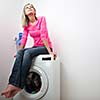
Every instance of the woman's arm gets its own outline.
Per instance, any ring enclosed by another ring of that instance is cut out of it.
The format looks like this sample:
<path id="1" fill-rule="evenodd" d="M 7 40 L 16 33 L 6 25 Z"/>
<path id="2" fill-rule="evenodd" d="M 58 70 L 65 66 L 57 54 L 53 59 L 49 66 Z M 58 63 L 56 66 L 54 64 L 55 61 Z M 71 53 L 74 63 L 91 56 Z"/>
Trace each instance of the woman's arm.
<path id="1" fill-rule="evenodd" d="M 19 49 L 23 49 L 25 46 L 27 41 L 28 33 L 27 29 L 28 28 L 24 27 L 22 38 L 21 40 L 21 44 Z"/>
<path id="2" fill-rule="evenodd" d="M 54 54 L 49 45 L 49 44 L 47 40 L 47 36 L 49 39 L 48 35 L 48 31 L 46 23 L 46 21 L 45 17 L 43 17 L 41 23 L 41 29 L 40 30 L 41 34 L 41 38 L 44 44 L 44 45 L 48 51 L 48 53 L 53 55 L 55 60 L 56 57 L 56 54 Z"/>
<path id="3" fill-rule="evenodd" d="M 51 50 L 49 46 L 49 44 L 47 40 L 48 37 L 49 39 L 48 32 L 48 31 L 45 17 L 43 16 L 42 18 L 40 31 L 41 33 L 40 32 L 41 36 L 41 39 L 47 49 L 49 53 L 50 55 L 52 51 Z"/>
<path id="4" fill-rule="evenodd" d="M 53 55 L 54 61 L 56 58 L 56 54 L 53 53 L 50 48 L 46 39 L 44 39 L 43 42 L 48 51 L 49 54 Z"/>
<path id="5" fill-rule="evenodd" d="M 44 44 L 47 49 L 49 54 L 52 54 L 52 52 L 50 48 L 47 40 L 45 39 L 43 40 L 42 40 Z"/>

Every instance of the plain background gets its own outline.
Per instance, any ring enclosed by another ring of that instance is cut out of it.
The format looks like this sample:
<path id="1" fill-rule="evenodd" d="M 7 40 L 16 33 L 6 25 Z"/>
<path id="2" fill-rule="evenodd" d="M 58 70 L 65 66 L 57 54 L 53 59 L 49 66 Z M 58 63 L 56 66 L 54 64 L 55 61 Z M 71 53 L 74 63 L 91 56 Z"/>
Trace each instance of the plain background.
<path id="1" fill-rule="evenodd" d="M 61 100 L 100 100 L 100 0 L 19 0 L 4 0 L 0 1 L 0 54 L 0 92 L 6 87 L 9 74 L 11 71 L 14 53 L 16 52 L 14 39 L 13 41 L 14 36 L 18 34 L 18 32 L 22 31 L 21 26 L 21 17 L 23 5 L 29 1 L 33 3 L 34 4 L 37 11 L 37 16 L 42 16 L 40 15 L 46 16 L 48 29 L 49 30 L 49 34 L 53 42 L 54 49 L 57 54 L 60 58 L 61 64 Z M 7 100 L 2 97 L 0 95 L 0 100 Z"/>

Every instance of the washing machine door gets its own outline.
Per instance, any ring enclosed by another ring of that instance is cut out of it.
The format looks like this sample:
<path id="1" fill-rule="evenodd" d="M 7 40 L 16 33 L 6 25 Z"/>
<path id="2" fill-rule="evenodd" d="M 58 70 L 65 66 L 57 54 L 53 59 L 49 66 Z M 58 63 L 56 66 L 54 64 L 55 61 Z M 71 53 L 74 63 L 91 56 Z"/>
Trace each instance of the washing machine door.
<path id="1" fill-rule="evenodd" d="M 20 94 L 22 95 L 29 100 L 33 99 L 31 100 L 37 100 L 45 96 L 46 93 L 48 89 L 49 83 L 48 78 L 45 72 L 40 68 L 36 66 L 34 66 L 34 68 L 30 70 L 30 71 L 26 80 L 26 84 L 24 89 L 22 93 Z"/>

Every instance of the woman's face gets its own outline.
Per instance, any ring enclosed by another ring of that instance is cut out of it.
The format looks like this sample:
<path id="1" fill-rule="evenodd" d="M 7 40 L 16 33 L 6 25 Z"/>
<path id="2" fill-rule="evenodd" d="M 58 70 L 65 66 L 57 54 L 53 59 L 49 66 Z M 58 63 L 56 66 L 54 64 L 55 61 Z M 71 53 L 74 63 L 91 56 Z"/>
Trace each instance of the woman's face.
<path id="1" fill-rule="evenodd" d="M 29 4 L 24 7 L 25 15 L 29 16 L 30 15 L 35 15 L 36 12 L 33 6 L 34 5 Z"/>

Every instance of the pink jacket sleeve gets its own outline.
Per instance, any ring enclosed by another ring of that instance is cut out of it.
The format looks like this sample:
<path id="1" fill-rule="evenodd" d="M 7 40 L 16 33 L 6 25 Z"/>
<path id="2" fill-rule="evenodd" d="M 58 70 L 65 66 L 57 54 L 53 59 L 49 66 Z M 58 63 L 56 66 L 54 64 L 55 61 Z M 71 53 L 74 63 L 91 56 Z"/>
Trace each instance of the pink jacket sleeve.
<path id="1" fill-rule="evenodd" d="M 43 16 L 41 20 L 40 30 L 41 36 L 41 38 L 42 40 L 47 38 L 48 37 L 48 33 L 46 21 L 45 17 Z"/>
<path id="2" fill-rule="evenodd" d="M 21 41 L 21 44 L 25 46 L 27 41 L 28 33 L 27 29 L 28 28 L 24 27 L 23 33 Z"/>

